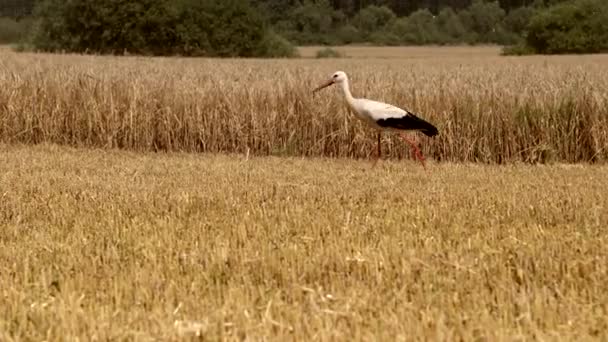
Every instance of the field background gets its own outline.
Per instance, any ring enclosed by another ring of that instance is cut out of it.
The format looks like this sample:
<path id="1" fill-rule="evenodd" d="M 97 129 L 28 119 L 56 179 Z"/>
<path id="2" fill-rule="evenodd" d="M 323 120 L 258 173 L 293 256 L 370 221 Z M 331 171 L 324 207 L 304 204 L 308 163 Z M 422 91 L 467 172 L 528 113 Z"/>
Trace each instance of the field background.
<path id="1" fill-rule="evenodd" d="M 285 60 L 233 60 L 18 54 L 0 48 L 0 340 L 239 340 L 454 340 L 497 341 L 530 340 L 608 340 L 608 240 L 607 123 L 608 55 L 501 58 L 496 48 L 388 48 L 338 47 L 346 59 L 315 59 L 316 48 L 302 49 L 305 58 Z M 409 159 L 409 149 L 389 133 L 384 136 L 385 159 L 374 166 L 366 158 L 374 152 L 375 134 L 348 114 L 336 88 L 311 97 L 310 90 L 337 69 L 350 73 L 354 94 L 404 106 L 437 124 L 442 134 L 434 139 L 418 137 L 429 160 L 426 171 Z"/>
<path id="2" fill-rule="evenodd" d="M 481 45 L 471 46 L 377 46 L 355 45 L 347 45 L 343 46 L 332 46 L 331 49 L 339 53 L 344 58 L 371 59 L 404 59 L 437 58 L 476 57 L 494 57 L 499 56 L 502 48 L 499 46 L 485 46 Z M 301 58 L 315 58 L 318 51 L 329 48 L 326 46 L 305 46 L 297 48 Z"/>
<path id="3" fill-rule="evenodd" d="M 249 153 L 257 155 L 321 156 L 366 158 L 374 151 L 375 133 L 352 118 L 337 89 L 327 89 L 313 98 L 311 90 L 338 69 L 350 74 L 354 95 L 388 102 L 409 109 L 435 124 L 441 133 L 434 139 L 420 137 L 423 151 L 437 161 L 512 162 L 604 162 L 608 156 L 608 94 L 608 59 L 607 55 L 547 57 L 499 57 L 495 47 L 471 48 L 471 55 L 463 48 L 447 48 L 446 52 L 439 48 L 369 49 L 369 57 L 323 60 L 307 58 L 290 60 L 194 59 L 128 57 L 124 58 L 65 55 L 60 56 L 2 53 L 0 81 L 0 141 L 30 143 L 50 142 L 75 146 L 121 148 L 143 151 L 175 151 Z M 393 135 L 385 134 L 384 141 L 386 157 L 409 158 L 408 147 Z M 346 50 L 346 54 L 362 56 L 362 47 Z M 400 50 L 401 58 L 393 57 Z"/>
<path id="4" fill-rule="evenodd" d="M 207 339 L 340 340 L 364 339 L 487 340 L 606 340 L 608 328 L 608 261 L 606 224 L 608 220 L 607 166 L 487 166 L 444 163 L 427 172 L 413 162 L 382 161 L 372 170 L 369 162 L 334 159 L 177 154 L 147 154 L 102 150 L 69 149 L 44 145 L 34 148 L 26 146 L 1 146 L 0 163 L 1 208 L 0 213 L 0 309 L 2 341 L 12 336 L 25 340 L 100 339 L 164 340 L 201 334 Z"/>

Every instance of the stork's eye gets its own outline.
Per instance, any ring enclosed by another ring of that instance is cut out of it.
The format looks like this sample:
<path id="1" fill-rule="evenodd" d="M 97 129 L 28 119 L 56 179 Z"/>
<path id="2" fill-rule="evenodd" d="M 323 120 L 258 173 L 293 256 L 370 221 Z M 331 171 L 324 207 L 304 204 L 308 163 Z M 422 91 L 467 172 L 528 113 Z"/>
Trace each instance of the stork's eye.
<path id="1" fill-rule="evenodd" d="M 333 78 L 337 78 L 338 76 L 339 75 L 335 74 L 334 73 Z"/>

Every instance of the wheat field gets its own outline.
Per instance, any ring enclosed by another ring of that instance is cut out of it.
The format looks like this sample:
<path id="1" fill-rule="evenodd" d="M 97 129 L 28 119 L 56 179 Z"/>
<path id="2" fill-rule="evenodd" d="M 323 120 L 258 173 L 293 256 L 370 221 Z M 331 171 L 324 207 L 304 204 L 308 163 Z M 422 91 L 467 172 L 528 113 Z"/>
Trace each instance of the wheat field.
<path id="1" fill-rule="evenodd" d="M 246 156 L 77 149 L 41 144 L 40 146 L 0 145 L 0 341 L 126 340 L 274 340 L 279 341 L 426 340 L 441 341 L 606 340 L 608 336 L 608 232 L 607 165 L 499 166 L 430 162 L 428 173 L 412 161 L 382 161 L 373 169 L 367 160 Z"/>
<path id="2" fill-rule="evenodd" d="M 345 45 L 343 46 L 332 46 L 331 48 L 345 58 L 368 59 L 421 59 L 430 58 L 434 59 L 441 58 L 466 58 L 471 57 L 475 58 L 490 57 L 494 58 L 499 56 L 502 48 L 499 46 L 380 46 L 358 45 Z M 298 50 L 299 55 L 304 58 L 310 58 L 315 57 L 318 51 L 328 48 L 327 46 L 300 46 Z"/>
<path id="3" fill-rule="evenodd" d="M 391 49 L 389 58 L 376 53 L 367 58 L 268 60 L 114 57 L 1 53 L 0 64 L 0 141 L 7 143 L 33 143 L 48 142 L 80 147 L 120 148 L 141 151 L 171 151 L 249 153 L 257 155 L 315 156 L 365 158 L 374 152 L 375 132 L 353 119 L 336 89 L 328 89 L 313 97 L 310 91 L 338 69 L 350 74 L 354 95 L 389 102 L 414 112 L 438 126 L 440 135 L 432 139 L 418 137 L 424 153 L 435 161 L 502 163 L 523 161 L 531 163 L 574 162 L 592 163 L 605 161 L 608 156 L 608 56 L 522 57 L 499 57 L 494 48 L 476 48 L 468 55 L 465 48 L 449 49 L 450 53 L 439 53 L 440 48 L 408 49 Z M 408 148 L 393 135 L 385 134 L 383 142 L 385 155 L 390 158 L 410 158 Z"/>
<path id="4" fill-rule="evenodd" d="M 339 47 L 345 59 L 313 59 L 315 47 L 302 50 L 305 58 L 284 60 L 156 58 L 33 54 L 0 50 L 0 341 L 130 340 L 135 341 L 230 340 L 352 341 L 356 340 L 443 341 L 608 340 L 608 231 L 608 147 L 608 55 L 510 58 L 497 56 L 497 48 L 387 48 Z M 354 94 L 404 106 L 437 125 L 441 135 L 431 139 L 415 135 L 428 159 L 426 170 L 410 158 L 409 148 L 389 133 L 383 136 L 384 159 L 375 165 L 367 159 L 375 150 L 375 133 L 353 118 L 334 88 L 312 96 L 311 90 L 337 69 L 349 73 Z"/>

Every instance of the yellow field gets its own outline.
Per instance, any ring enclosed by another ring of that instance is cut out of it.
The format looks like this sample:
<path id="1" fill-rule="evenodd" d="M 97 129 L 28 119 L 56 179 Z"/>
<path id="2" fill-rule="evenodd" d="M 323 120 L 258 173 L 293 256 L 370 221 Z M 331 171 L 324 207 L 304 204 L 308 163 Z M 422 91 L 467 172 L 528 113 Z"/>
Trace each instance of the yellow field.
<path id="1" fill-rule="evenodd" d="M 16 53 L 0 48 L 0 341 L 127 340 L 300 340 L 431 340 L 502 341 L 525 340 L 608 340 L 608 177 L 608 55 L 545 57 L 499 57 L 497 47 L 408 48 L 337 47 L 347 58 L 267 60 L 112 57 Z M 311 90 L 338 69 L 350 74 L 354 95 L 385 101 L 407 108 L 435 124 L 441 132 L 437 138 L 418 137 L 428 161 L 427 172 L 409 158 L 409 148 L 389 133 L 383 136 L 384 157 L 374 168 L 368 158 L 375 150 L 375 133 L 354 119 L 335 88 L 312 97 Z M 303 57 L 313 57 L 318 47 L 301 48 Z"/>
<path id="2" fill-rule="evenodd" d="M 133 150 L 249 153 L 255 155 L 323 156 L 365 158 L 374 151 L 375 133 L 353 118 L 346 108 L 337 89 L 329 89 L 313 97 L 310 91 L 338 69 L 350 74 L 354 95 L 390 102 L 414 112 L 438 126 L 440 135 L 432 139 L 419 137 L 424 152 L 433 160 L 502 163 L 522 161 L 532 163 L 571 162 L 605 162 L 608 155 L 608 55 L 547 57 L 499 57 L 496 48 L 378 48 L 350 47 L 346 53 L 361 57 L 325 60 L 306 58 L 287 60 L 269 60 L 106 57 L 68 55 L 20 54 L 0 50 L 0 141 L 26 143 L 50 142 L 74 146 L 123 148 Z M 386 134 L 383 141 L 385 154 L 391 158 L 409 158 L 408 147 L 392 135 Z"/>
<path id="3" fill-rule="evenodd" d="M 406 46 L 381 46 L 350 45 L 346 46 L 333 46 L 332 49 L 340 53 L 346 58 L 396 58 L 400 59 L 445 58 L 454 58 L 471 57 L 475 58 L 486 57 L 496 57 L 500 55 L 501 47 L 497 46 Z M 306 46 L 297 48 L 301 57 L 306 58 L 315 57 L 317 52 L 326 48 L 326 46 Z"/>
<path id="4" fill-rule="evenodd" d="M 608 230 L 607 166 L 477 166 L 469 164 L 430 163 L 428 173 L 413 162 L 382 161 L 373 169 L 368 161 L 180 154 L 147 154 L 110 150 L 86 150 L 44 145 L 35 147 L 0 145 L 0 340 L 174 340 L 199 334 L 206 340 L 392 340 L 606 340 L 608 336 Z"/>

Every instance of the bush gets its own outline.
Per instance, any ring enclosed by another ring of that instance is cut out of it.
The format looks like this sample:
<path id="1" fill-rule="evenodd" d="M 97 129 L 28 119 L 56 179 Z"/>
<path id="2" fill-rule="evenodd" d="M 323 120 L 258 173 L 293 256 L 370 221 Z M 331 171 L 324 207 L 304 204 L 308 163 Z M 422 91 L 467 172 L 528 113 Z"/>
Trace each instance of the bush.
<path id="1" fill-rule="evenodd" d="M 328 47 L 321 50 L 318 50 L 316 54 L 316 58 L 336 58 L 345 57 L 343 54 L 338 51 Z"/>
<path id="2" fill-rule="evenodd" d="M 401 18 L 394 23 L 393 27 L 393 31 L 401 40 L 407 44 L 411 44 L 420 45 L 437 43 L 439 34 L 435 19 L 432 13 L 426 9 L 418 10 L 414 12 L 407 18 Z"/>
<path id="3" fill-rule="evenodd" d="M 371 44 L 382 46 L 393 46 L 400 45 L 401 41 L 400 37 L 393 33 L 387 30 L 380 31 L 376 31 L 370 34 L 368 39 Z"/>
<path id="4" fill-rule="evenodd" d="M 372 33 L 385 30 L 396 18 L 396 16 L 387 6 L 379 6 L 371 5 L 365 8 L 364 8 L 353 18 L 352 22 L 365 37 L 369 37 Z"/>
<path id="5" fill-rule="evenodd" d="M 22 40 L 26 35 L 31 22 L 30 20 L 23 20 L 18 21 L 14 19 L 5 17 L 0 17 L 0 44 L 16 43 Z"/>
<path id="6" fill-rule="evenodd" d="M 537 53 L 548 54 L 575 53 L 595 53 L 608 51 L 608 3 L 604 0 L 578 0 L 561 3 L 540 11 L 533 16 L 528 27 L 528 33 L 525 41 L 527 46 Z"/>
<path id="7" fill-rule="evenodd" d="M 523 43 L 519 43 L 511 46 L 504 46 L 501 52 L 501 55 L 508 56 L 517 56 L 530 55 L 535 53 L 535 50 L 529 47 Z"/>
<path id="8" fill-rule="evenodd" d="M 462 22 L 468 26 L 468 31 L 473 32 L 476 34 L 474 38 L 476 43 L 503 43 L 509 39 L 505 35 L 505 29 L 501 26 L 506 14 L 497 1 L 486 2 L 481 0 L 474 0 L 470 7 L 465 12 L 461 18 Z"/>
<path id="9" fill-rule="evenodd" d="M 283 19 L 277 21 L 275 26 L 278 31 L 285 35 L 291 40 L 299 44 L 332 44 L 338 42 L 331 33 L 335 22 L 343 19 L 343 14 L 335 12 L 328 0 L 306 0 L 293 7 L 291 11 L 283 14 Z"/>
<path id="10" fill-rule="evenodd" d="M 509 12 L 506 16 L 504 20 L 504 24 L 506 29 L 511 32 L 520 36 L 524 36 L 527 31 L 528 24 L 536 12 L 536 10 L 532 7 L 520 7 Z"/>
<path id="11" fill-rule="evenodd" d="M 338 29 L 336 33 L 336 37 L 339 43 L 344 44 L 348 44 L 357 43 L 362 41 L 360 31 L 352 25 L 349 24 L 342 26 Z"/>
<path id="12" fill-rule="evenodd" d="M 222 57 L 255 57 L 265 50 L 261 45 L 266 37 L 266 26 L 261 16 L 248 2 L 240 0 L 210 0 L 201 2 L 200 0 L 189 0 L 183 8 L 182 12 L 194 11 L 197 17 L 198 23 L 198 27 L 201 31 L 205 32 L 214 55 Z"/>
<path id="13" fill-rule="evenodd" d="M 168 6 L 168 1 L 142 0 L 128 2 L 81 0 L 66 1 L 62 0 L 45 0 L 35 10 L 37 20 L 32 32 L 31 43 L 36 49 L 44 51 L 64 51 L 68 52 L 114 54 L 126 51 L 139 54 L 149 54 L 160 55 L 173 53 L 176 48 L 176 31 L 173 25 L 177 20 L 177 13 Z"/>
<path id="14" fill-rule="evenodd" d="M 467 31 L 465 26 L 462 22 L 460 17 L 457 14 L 457 13 L 450 8 L 443 8 L 439 13 L 436 19 L 437 23 L 437 27 L 440 34 L 439 35 L 440 43 L 444 44 L 455 43 L 462 41 L 466 37 Z"/>
<path id="15" fill-rule="evenodd" d="M 274 32 L 273 30 L 267 30 L 264 38 L 260 46 L 260 50 L 257 54 L 257 56 L 262 57 L 298 57 L 299 54 L 294 46 L 288 40 Z"/>
<path id="16" fill-rule="evenodd" d="M 261 15 L 247 1 L 235 0 L 135 0 L 128 1 L 60 0 L 45 0 L 36 9 L 37 20 L 31 35 L 30 42 L 35 49 L 45 51 L 63 51 L 85 53 L 120 54 L 126 51 L 132 54 L 155 55 L 172 55 L 177 54 L 189 56 L 251 57 L 262 56 L 269 57 L 277 54 L 281 56 L 294 55 L 293 49 L 288 42 L 269 31 Z"/>

